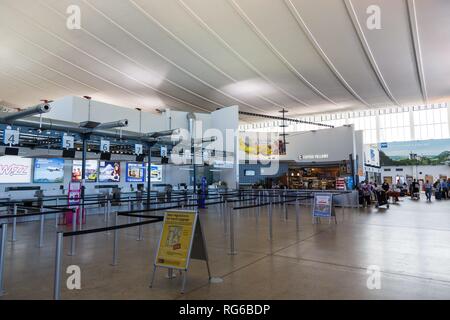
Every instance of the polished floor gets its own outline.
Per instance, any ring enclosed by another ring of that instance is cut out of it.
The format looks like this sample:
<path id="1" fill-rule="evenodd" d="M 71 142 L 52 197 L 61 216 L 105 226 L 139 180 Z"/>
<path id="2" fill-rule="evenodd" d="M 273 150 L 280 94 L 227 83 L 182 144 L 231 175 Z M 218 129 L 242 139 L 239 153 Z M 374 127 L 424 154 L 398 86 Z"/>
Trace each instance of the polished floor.
<path id="1" fill-rule="evenodd" d="M 111 266 L 113 234 L 101 233 L 78 236 L 76 256 L 67 256 L 71 239 L 65 238 L 63 271 L 70 265 L 78 265 L 81 269 L 81 290 L 67 290 L 66 285 L 67 274 L 63 274 L 61 298 L 66 299 L 450 299 L 450 200 L 429 203 L 405 199 L 387 209 L 336 209 L 338 225 L 323 220 L 321 224 L 312 224 L 309 207 L 301 206 L 300 230 L 296 231 L 294 206 L 288 206 L 288 220 L 284 219 L 282 207 L 275 207 L 273 221 L 273 239 L 269 241 L 267 211 L 263 210 L 258 214 L 254 209 L 237 212 L 235 216 L 235 242 L 237 254 L 229 255 L 229 233 L 224 232 L 223 217 L 215 207 L 201 213 L 200 218 L 205 234 L 212 275 L 224 281 L 209 284 L 205 262 L 193 260 L 188 274 L 186 293 L 180 294 L 181 276 L 169 280 L 163 268 L 157 271 L 154 287 L 149 288 L 155 251 L 161 228 L 161 223 L 145 226 L 143 241 L 137 241 L 137 227 L 120 231 L 119 262 L 117 266 Z M 39 224 L 35 222 L 20 224 L 17 229 L 17 241 L 6 244 L 4 283 L 6 293 L 0 299 L 52 299 L 55 249 L 55 224 L 52 218 L 46 221 L 44 248 L 37 248 Z M 377 266 L 380 271 L 380 289 L 369 289 L 367 283 L 372 274 L 368 273 L 368 266 Z M 104 226 L 103 215 L 89 216 L 87 228 Z M 128 218 L 121 218 L 120 223 L 126 223 Z"/>

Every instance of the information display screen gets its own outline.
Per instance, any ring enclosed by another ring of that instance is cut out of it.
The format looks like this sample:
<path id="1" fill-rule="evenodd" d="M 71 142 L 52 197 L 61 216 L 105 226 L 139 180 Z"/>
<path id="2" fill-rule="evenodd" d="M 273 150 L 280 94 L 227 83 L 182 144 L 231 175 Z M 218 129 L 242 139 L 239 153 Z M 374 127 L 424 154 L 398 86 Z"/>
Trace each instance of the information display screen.
<path id="1" fill-rule="evenodd" d="M 98 161 L 96 160 L 86 160 L 86 165 L 85 178 L 87 182 L 95 182 L 97 181 L 98 169 Z M 82 161 L 80 160 L 73 160 L 72 175 L 72 180 L 73 182 L 77 182 L 81 181 L 82 165 Z"/>
<path id="2" fill-rule="evenodd" d="M 163 178 L 162 171 L 162 165 L 159 165 L 151 164 L 151 182 L 162 182 Z"/>
<path id="3" fill-rule="evenodd" d="M 100 161 L 99 170 L 99 182 L 120 182 L 120 162 L 108 161 Z"/>
<path id="4" fill-rule="evenodd" d="M 34 162 L 34 166 L 33 183 L 63 183 L 64 179 L 64 159 L 60 158 L 36 158 Z"/>
<path id="5" fill-rule="evenodd" d="M 146 182 L 148 181 L 147 177 L 147 173 L 148 163 L 130 162 L 126 164 L 126 182 Z M 151 164 L 151 182 L 163 182 L 163 174 L 162 165 Z"/>
<path id="6" fill-rule="evenodd" d="M 128 162 L 126 165 L 126 182 L 144 182 L 146 179 L 146 168 L 144 163 L 132 163 Z"/>
<path id="7" fill-rule="evenodd" d="M 12 183 L 16 184 L 21 183 L 31 183 L 32 159 L 30 158 L 24 158 L 17 156 L 0 156 L 0 183 Z"/>

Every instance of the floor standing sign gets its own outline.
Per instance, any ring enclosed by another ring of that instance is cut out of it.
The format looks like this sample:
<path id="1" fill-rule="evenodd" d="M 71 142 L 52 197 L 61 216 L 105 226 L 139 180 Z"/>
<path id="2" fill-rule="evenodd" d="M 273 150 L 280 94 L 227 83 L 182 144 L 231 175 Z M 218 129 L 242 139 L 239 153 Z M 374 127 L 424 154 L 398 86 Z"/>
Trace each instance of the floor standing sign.
<path id="1" fill-rule="evenodd" d="M 80 214 L 81 210 L 81 183 L 77 182 L 71 182 L 70 184 L 69 182 L 68 197 L 68 206 L 74 208 L 75 208 L 75 212 L 67 212 L 65 215 L 65 219 L 64 223 L 67 224 L 71 225 L 73 220 L 73 214 L 76 214 L 77 220 L 78 221 L 79 221 L 81 215 L 83 220 L 82 223 L 85 223 L 85 214 Z"/>
<path id="2" fill-rule="evenodd" d="M 320 220 L 320 218 L 329 218 L 329 222 L 331 222 L 331 219 L 334 215 L 335 221 L 337 224 L 335 213 L 333 209 L 333 194 L 329 193 L 315 193 L 314 195 L 313 212 L 312 211 L 313 219 L 313 224 Z"/>
<path id="3" fill-rule="evenodd" d="M 169 271 L 169 277 L 171 277 L 173 270 L 177 270 L 184 271 L 182 288 L 181 292 L 184 293 L 186 282 L 187 273 L 189 266 L 190 259 L 204 260 L 206 263 L 209 279 L 211 278 L 205 241 L 197 211 L 179 210 L 166 211 L 162 231 L 154 264 L 154 268 L 150 286 L 152 288 L 157 267 L 167 268 Z"/>

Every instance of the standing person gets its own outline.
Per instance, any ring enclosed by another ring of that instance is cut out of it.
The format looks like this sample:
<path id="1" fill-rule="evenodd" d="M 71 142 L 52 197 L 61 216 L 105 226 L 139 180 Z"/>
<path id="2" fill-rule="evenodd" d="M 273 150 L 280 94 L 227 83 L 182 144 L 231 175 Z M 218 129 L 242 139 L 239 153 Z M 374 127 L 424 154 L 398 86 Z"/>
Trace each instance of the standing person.
<path id="1" fill-rule="evenodd" d="M 429 180 L 426 180 L 425 186 L 425 190 L 426 198 L 427 202 L 431 202 L 432 190 L 433 186 L 432 183 L 429 182 Z"/>
<path id="2" fill-rule="evenodd" d="M 441 182 L 441 188 L 442 196 L 445 200 L 447 197 L 448 190 L 447 186 L 447 183 L 445 179 L 442 179 Z"/>
<path id="3" fill-rule="evenodd" d="M 386 193 L 388 192 L 390 188 L 389 184 L 386 179 L 385 179 L 381 187 L 382 187 L 382 188 Z"/>
<path id="4" fill-rule="evenodd" d="M 369 184 L 368 184 L 365 182 L 363 182 L 362 187 L 363 194 L 365 206 L 367 205 L 368 207 L 371 203 L 371 190 Z"/>

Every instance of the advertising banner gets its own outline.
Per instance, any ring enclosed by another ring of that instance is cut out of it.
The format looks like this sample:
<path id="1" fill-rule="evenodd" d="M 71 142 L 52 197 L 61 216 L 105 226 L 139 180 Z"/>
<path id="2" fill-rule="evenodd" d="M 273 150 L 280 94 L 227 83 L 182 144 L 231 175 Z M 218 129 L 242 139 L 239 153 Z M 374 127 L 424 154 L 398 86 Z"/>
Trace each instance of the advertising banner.
<path id="1" fill-rule="evenodd" d="M 126 165 L 126 182 L 147 182 L 147 171 L 148 163 L 128 162 Z M 151 167 L 151 182 L 162 182 L 163 178 L 162 165 L 158 165 L 152 164 Z"/>
<path id="2" fill-rule="evenodd" d="M 314 195 L 313 216 L 314 217 L 326 217 L 330 218 L 332 215 L 332 194 L 324 193 L 317 193 Z"/>
<path id="3" fill-rule="evenodd" d="M 132 163 L 128 162 L 127 164 L 126 162 L 126 182 L 144 182 L 146 179 L 146 171 L 145 164 L 143 163 Z"/>
<path id="4" fill-rule="evenodd" d="M 0 183 L 15 183 L 13 184 L 22 183 L 31 183 L 32 159 L 28 158 L 24 158 L 16 156 L 0 156 Z"/>
<path id="5" fill-rule="evenodd" d="M 64 183 L 64 159 L 60 158 L 56 158 L 42 159 L 36 158 L 34 164 L 34 168 L 33 183 Z"/>
<path id="6" fill-rule="evenodd" d="M 156 266 L 186 270 L 188 267 L 189 257 L 193 239 L 197 216 L 196 211 L 167 211 L 165 215 L 163 227 L 155 263 Z"/>
<path id="7" fill-rule="evenodd" d="M 283 142 L 280 138 L 278 134 L 273 133 L 261 132 L 239 132 L 239 158 L 243 160 L 269 160 L 278 159 L 279 155 L 285 154 L 285 148 Z"/>
<path id="8" fill-rule="evenodd" d="M 85 178 L 87 182 L 96 182 L 97 180 L 98 168 L 98 161 L 96 160 L 86 160 L 86 165 Z M 72 175 L 72 182 L 77 182 L 81 181 L 82 165 L 82 161 L 80 160 L 73 160 Z"/>
<path id="9" fill-rule="evenodd" d="M 434 139 L 432 140 L 394 142 L 384 143 L 380 144 L 380 150 L 381 166 L 397 166 L 420 165 L 450 165 L 450 139 Z"/>
<path id="10" fill-rule="evenodd" d="M 100 161 L 99 170 L 99 182 L 120 182 L 120 162 L 108 161 Z"/>
<path id="11" fill-rule="evenodd" d="M 158 165 L 152 164 L 151 167 L 151 181 L 154 182 L 162 182 L 163 175 L 162 174 L 162 165 Z"/>

